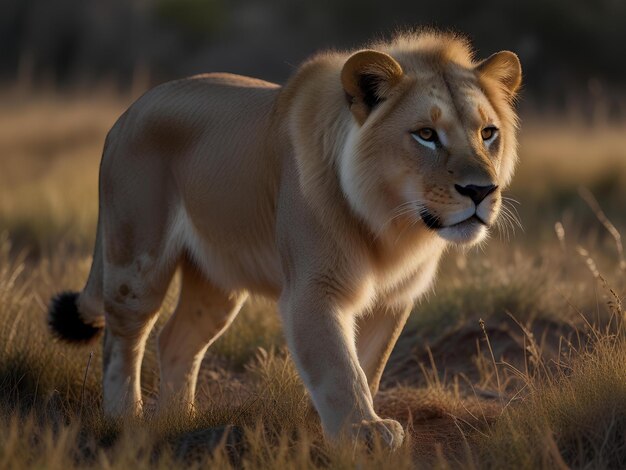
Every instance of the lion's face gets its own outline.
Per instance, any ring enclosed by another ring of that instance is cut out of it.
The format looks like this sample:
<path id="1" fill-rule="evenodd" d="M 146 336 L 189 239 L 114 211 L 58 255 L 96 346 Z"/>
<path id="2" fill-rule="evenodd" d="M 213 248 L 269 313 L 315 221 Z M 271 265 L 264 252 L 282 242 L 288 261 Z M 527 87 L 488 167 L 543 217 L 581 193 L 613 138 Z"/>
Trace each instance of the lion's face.
<path id="1" fill-rule="evenodd" d="M 342 157 L 340 172 L 343 189 L 354 209 L 361 214 L 378 234 L 386 230 L 431 230 L 444 239 L 457 243 L 472 244 L 482 240 L 497 218 L 501 207 L 501 189 L 509 183 L 515 159 L 515 134 L 514 117 L 508 101 L 498 100 L 497 93 L 505 93 L 500 87 L 494 90 L 490 100 L 476 70 L 453 65 L 444 70 L 404 75 L 386 99 L 373 108 L 361 125 L 355 125 L 351 131 Z"/>

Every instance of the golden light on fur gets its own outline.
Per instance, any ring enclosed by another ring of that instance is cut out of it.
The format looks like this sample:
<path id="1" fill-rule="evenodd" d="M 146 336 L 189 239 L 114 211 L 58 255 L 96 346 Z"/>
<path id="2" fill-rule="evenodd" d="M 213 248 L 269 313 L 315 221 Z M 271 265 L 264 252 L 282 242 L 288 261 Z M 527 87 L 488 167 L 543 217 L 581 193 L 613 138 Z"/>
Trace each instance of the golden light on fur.
<path id="1" fill-rule="evenodd" d="M 521 65 L 516 54 L 509 51 L 504 51 L 494 54 L 478 65 L 477 69 L 480 75 L 499 82 L 510 94 L 514 94 L 518 91 L 521 84 L 522 73 L 521 72 Z"/>
<path id="2" fill-rule="evenodd" d="M 179 305 L 160 336 L 161 402 L 178 401 L 184 409 L 192 409 L 199 364 L 206 350 L 229 326 L 250 293 L 277 299 L 288 345 L 327 434 L 330 438 L 379 436 L 391 449 L 402 444 L 404 432 L 398 421 L 380 418 L 372 405 L 381 374 L 415 300 L 430 290 L 441 254 L 450 243 L 472 244 L 482 240 L 499 215 L 502 191 L 510 181 L 516 158 L 516 118 L 511 102 L 522 78 L 516 55 L 502 52 L 483 62 L 475 62 L 467 42 L 449 34 L 427 33 L 408 35 L 355 52 L 319 54 L 301 66 L 284 88 L 259 80 L 227 74 L 209 74 L 164 84 L 145 94 L 122 115 L 108 135 L 101 166 L 101 204 L 96 245 L 89 280 L 75 302 L 78 320 L 94 325 L 106 319 L 104 353 L 104 410 L 108 415 L 141 414 L 140 365 L 147 337 L 177 266 L 183 271 Z M 486 125 L 496 126 L 498 136 L 488 143 L 479 138 Z M 57 310 L 55 325 L 64 315 Z"/>

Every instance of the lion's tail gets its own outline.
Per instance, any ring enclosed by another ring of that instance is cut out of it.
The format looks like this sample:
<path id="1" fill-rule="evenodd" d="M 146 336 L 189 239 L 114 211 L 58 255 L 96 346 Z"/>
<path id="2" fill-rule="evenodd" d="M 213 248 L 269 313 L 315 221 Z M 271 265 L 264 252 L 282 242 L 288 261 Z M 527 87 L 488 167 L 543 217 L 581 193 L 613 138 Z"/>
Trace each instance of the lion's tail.
<path id="1" fill-rule="evenodd" d="M 76 344 L 85 344 L 93 341 L 98 338 L 104 327 L 103 282 L 103 276 L 102 229 L 99 216 L 93 260 L 88 280 L 82 292 L 62 292 L 53 297 L 50 303 L 47 320 L 51 333 L 57 338 L 63 341 Z"/>

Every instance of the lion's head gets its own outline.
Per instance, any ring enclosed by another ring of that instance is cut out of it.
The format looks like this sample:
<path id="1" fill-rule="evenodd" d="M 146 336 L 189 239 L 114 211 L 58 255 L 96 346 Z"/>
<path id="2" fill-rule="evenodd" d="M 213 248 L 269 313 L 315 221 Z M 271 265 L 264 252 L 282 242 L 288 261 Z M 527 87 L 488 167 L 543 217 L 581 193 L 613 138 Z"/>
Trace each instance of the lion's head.
<path id="1" fill-rule="evenodd" d="M 476 63 L 466 42 L 447 35 L 424 34 L 401 37 L 390 45 L 357 52 L 348 58 L 340 75 L 354 121 L 341 157 L 339 173 L 342 188 L 352 207 L 377 233 L 401 226 L 432 230 L 444 239 L 463 244 L 475 243 L 482 240 L 499 215 L 502 203 L 501 191 L 510 181 L 516 161 L 516 118 L 512 103 L 521 82 L 521 68 L 517 55 L 507 51 L 497 53 L 485 60 Z"/>

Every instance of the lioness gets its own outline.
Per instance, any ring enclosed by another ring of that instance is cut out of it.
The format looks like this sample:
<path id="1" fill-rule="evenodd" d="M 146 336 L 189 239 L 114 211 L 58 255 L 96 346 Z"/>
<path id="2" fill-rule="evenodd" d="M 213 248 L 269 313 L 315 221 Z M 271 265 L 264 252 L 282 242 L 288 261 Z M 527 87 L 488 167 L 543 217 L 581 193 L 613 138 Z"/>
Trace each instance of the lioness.
<path id="1" fill-rule="evenodd" d="M 106 138 L 100 172 L 100 211 L 92 269 L 83 292 L 59 294 L 50 305 L 49 322 L 54 333 L 68 341 L 87 341 L 105 328 L 103 389 L 104 411 L 110 415 L 141 412 L 140 367 L 146 341 L 175 270 L 180 267 L 182 283 L 179 304 L 159 336 L 161 401 L 193 404 L 198 370 L 206 350 L 229 326 L 250 292 L 277 299 L 287 342 L 328 437 L 377 435 L 393 449 L 403 442 L 404 431 L 396 420 L 379 418 L 372 406 L 384 366 L 416 299 L 430 289 L 442 252 L 452 244 L 473 245 L 484 238 L 500 212 L 502 190 L 510 181 L 516 160 L 516 117 L 512 103 L 521 81 L 521 68 L 517 56 L 508 50 L 476 62 L 466 41 L 448 33 L 425 32 L 406 34 L 352 53 L 322 53 L 305 62 L 283 88 L 261 80 L 228 74 L 208 74 L 163 84 L 144 94 L 120 117 Z"/>

